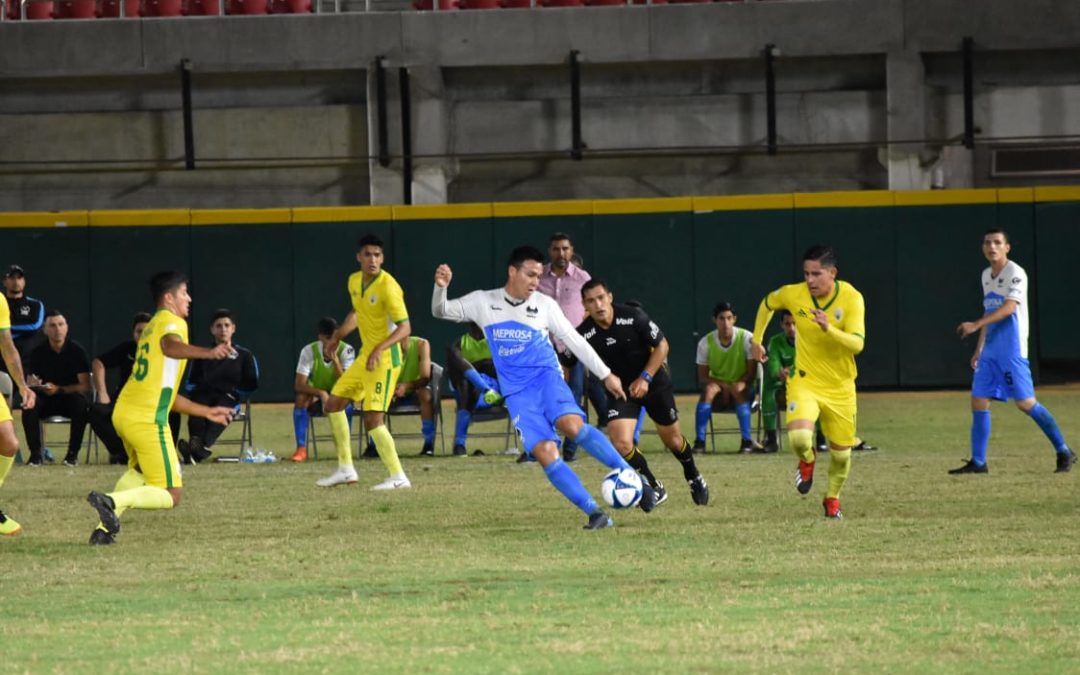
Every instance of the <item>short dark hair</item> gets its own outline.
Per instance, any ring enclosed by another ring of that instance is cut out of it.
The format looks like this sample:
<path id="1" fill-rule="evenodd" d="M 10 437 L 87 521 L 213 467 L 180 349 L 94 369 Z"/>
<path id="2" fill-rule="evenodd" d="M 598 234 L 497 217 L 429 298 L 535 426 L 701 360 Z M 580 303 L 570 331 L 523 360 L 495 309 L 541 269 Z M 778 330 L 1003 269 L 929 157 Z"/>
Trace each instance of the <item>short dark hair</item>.
<path id="1" fill-rule="evenodd" d="M 803 262 L 812 260 L 817 261 L 824 267 L 837 267 L 837 258 L 835 250 L 830 245 L 815 244 L 806 250 L 802 258 Z"/>
<path id="2" fill-rule="evenodd" d="M 781 309 L 776 312 L 781 322 L 786 316 L 792 316 L 792 314 L 789 310 L 785 309 Z"/>
<path id="3" fill-rule="evenodd" d="M 611 293 L 610 288 L 604 280 L 594 277 L 593 277 L 582 286 L 581 293 L 582 299 L 587 292 L 597 287 L 602 287 L 606 292 Z"/>
<path id="4" fill-rule="evenodd" d="M 983 237 L 993 234 L 1000 234 L 1004 237 L 1005 243 L 1010 243 L 1009 236 L 1006 230 L 1002 228 L 998 227 L 994 227 L 985 231 Z"/>
<path id="5" fill-rule="evenodd" d="M 317 321 L 317 333 L 321 336 L 332 336 L 338 328 L 338 322 L 332 317 L 323 317 Z"/>
<path id="6" fill-rule="evenodd" d="M 369 233 L 363 236 L 358 240 L 357 251 L 361 250 L 367 246 L 375 246 L 385 251 L 385 246 L 383 240 L 375 234 Z"/>
<path id="7" fill-rule="evenodd" d="M 722 313 L 722 312 L 729 311 L 735 314 L 733 306 L 730 302 L 722 301 L 716 304 L 713 309 L 712 313 L 712 317 L 714 319 Z"/>
<path id="8" fill-rule="evenodd" d="M 211 325 L 221 318 L 226 318 L 235 323 L 232 311 L 226 308 L 218 308 L 212 314 L 210 320 Z"/>
<path id="9" fill-rule="evenodd" d="M 149 313 L 140 311 L 135 313 L 133 317 L 132 328 L 133 328 L 140 323 L 148 323 L 152 317 Z"/>
<path id="10" fill-rule="evenodd" d="M 188 283 L 188 278 L 184 274 L 173 271 L 163 271 L 155 274 L 150 280 L 150 289 L 153 301 L 155 305 L 159 304 L 162 297 L 166 294 L 174 291 L 182 285 Z"/>
<path id="11" fill-rule="evenodd" d="M 563 240 L 570 241 L 572 246 L 572 238 L 566 233 L 560 231 L 553 233 L 549 239 L 549 243 L 553 243 L 557 241 L 561 241 Z"/>
<path id="12" fill-rule="evenodd" d="M 530 245 L 524 245 L 515 248 L 510 254 L 508 261 L 508 265 L 519 269 L 525 261 L 534 261 L 543 264 L 544 258 L 543 254 L 536 248 Z"/>
<path id="13" fill-rule="evenodd" d="M 62 311 L 54 308 L 55 309 L 50 309 L 46 311 L 44 315 L 44 319 L 47 319 L 53 317 L 59 316 L 63 317 L 64 316 Z"/>

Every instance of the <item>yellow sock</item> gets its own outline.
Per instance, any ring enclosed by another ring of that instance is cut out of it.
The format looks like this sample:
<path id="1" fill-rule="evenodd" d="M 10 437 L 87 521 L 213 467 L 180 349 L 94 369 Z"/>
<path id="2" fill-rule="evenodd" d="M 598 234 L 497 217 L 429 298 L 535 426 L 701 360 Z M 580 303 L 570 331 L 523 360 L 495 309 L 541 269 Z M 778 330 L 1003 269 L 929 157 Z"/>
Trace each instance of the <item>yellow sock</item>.
<path id="1" fill-rule="evenodd" d="M 843 450 L 830 449 L 829 480 L 828 488 L 826 494 L 826 498 L 838 498 L 841 490 L 850 472 L 851 462 L 851 449 Z"/>
<path id="2" fill-rule="evenodd" d="M 141 473 L 129 468 L 118 480 L 114 487 L 113 492 L 121 492 L 145 485 L 145 480 Z M 120 507 L 118 503 L 115 510 L 118 517 L 122 514 L 126 507 Z"/>
<path id="3" fill-rule="evenodd" d="M 8 456 L 0 455 L 0 486 L 2 486 L 5 479 L 14 463 L 14 456 Z"/>
<path id="4" fill-rule="evenodd" d="M 340 411 L 327 414 L 338 458 L 338 462 L 340 466 L 353 466 L 350 435 L 347 417 L 344 411 Z"/>
<path id="5" fill-rule="evenodd" d="M 384 424 L 368 432 L 373 440 L 379 455 L 390 476 L 395 476 L 404 475 L 402 467 L 396 451 L 396 446 L 392 436 Z"/>
<path id="6" fill-rule="evenodd" d="M 807 463 L 813 463 L 815 459 L 813 448 L 814 432 L 809 429 L 793 429 L 788 431 L 789 441 L 796 455 L 803 461 Z"/>
<path id="7" fill-rule="evenodd" d="M 107 494 L 113 499 L 118 514 L 121 509 L 131 508 L 151 510 L 164 509 L 171 509 L 174 505 L 172 496 L 166 489 L 147 485 L 143 485 L 126 490 Z"/>

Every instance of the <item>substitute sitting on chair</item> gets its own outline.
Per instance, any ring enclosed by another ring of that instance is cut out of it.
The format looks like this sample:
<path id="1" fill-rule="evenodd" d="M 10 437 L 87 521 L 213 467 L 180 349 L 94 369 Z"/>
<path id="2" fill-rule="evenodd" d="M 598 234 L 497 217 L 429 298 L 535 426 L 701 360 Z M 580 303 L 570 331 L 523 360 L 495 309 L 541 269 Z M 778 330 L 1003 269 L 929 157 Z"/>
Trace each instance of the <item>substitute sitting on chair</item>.
<path id="1" fill-rule="evenodd" d="M 432 392 L 429 386 L 432 374 L 431 350 L 429 340 L 411 334 L 400 343 L 403 350 L 403 360 L 402 369 L 395 389 L 393 401 L 388 412 L 393 415 L 395 407 L 406 405 L 417 405 L 420 411 L 423 442 L 421 456 L 434 456 L 435 424 Z"/>
<path id="2" fill-rule="evenodd" d="M 239 408 L 244 398 L 250 395 L 258 387 L 259 373 L 256 359 L 250 351 L 234 343 L 233 338 L 237 328 L 231 310 L 218 308 L 212 315 L 210 329 L 215 345 L 228 344 L 233 350 L 229 358 L 218 360 L 192 360 L 188 378 L 186 397 L 191 401 L 213 407 L 219 406 Z M 210 449 L 226 427 L 201 417 L 189 417 L 188 423 L 189 439 L 178 443 L 178 449 L 186 462 L 193 461 L 198 462 L 207 459 L 212 453 Z"/>
<path id="3" fill-rule="evenodd" d="M 735 326 L 736 316 L 730 303 L 721 301 L 714 307 L 712 315 L 716 330 L 708 332 L 698 343 L 696 357 L 698 380 L 702 393 L 696 409 L 695 422 L 696 437 L 693 448 L 695 452 L 703 452 L 705 448 L 705 434 L 715 405 L 722 407 L 733 407 L 738 421 L 741 440 L 739 452 L 760 452 L 763 448 L 752 438 L 751 421 L 751 403 L 755 394 L 753 384 L 757 371 L 757 363 L 751 358 L 750 343 L 751 332 Z"/>
<path id="4" fill-rule="evenodd" d="M 317 340 L 305 346 L 300 353 L 294 380 L 295 397 L 293 415 L 296 450 L 289 460 L 302 463 L 308 459 L 307 441 L 311 416 L 323 415 L 323 406 L 329 397 L 329 392 L 340 377 L 355 361 L 355 349 L 345 341 L 339 342 L 332 359 L 326 360 L 324 348 L 339 327 L 337 321 L 331 317 L 324 317 L 317 323 Z M 351 426 L 353 407 L 350 403 L 344 411 Z"/>
<path id="5" fill-rule="evenodd" d="M 91 391 L 89 358 L 85 349 L 77 343 L 68 339 L 68 323 L 60 310 L 48 310 L 43 328 L 48 340 L 31 351 L 27 369 L 29 384 L 37 394 L 37 402 L 34 408 L 23 411 L 22 422 L 30 453 L 28 465 L 41 465 L 43 461 L 41 422 L 56 416 L 70 419 L 70 435 L 64 465 L 75 466 L 87 423 L 87 394 Z"/>

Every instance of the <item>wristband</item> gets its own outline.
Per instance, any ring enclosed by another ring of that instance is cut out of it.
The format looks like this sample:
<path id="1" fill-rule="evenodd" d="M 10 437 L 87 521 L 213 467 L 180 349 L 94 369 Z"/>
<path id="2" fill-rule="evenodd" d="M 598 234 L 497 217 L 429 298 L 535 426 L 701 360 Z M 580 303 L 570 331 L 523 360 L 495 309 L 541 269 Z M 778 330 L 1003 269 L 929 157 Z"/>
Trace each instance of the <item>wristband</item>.
<path id="1" fill-rule="evenodd" d="M 646 381 L 646 382 L 651 384 L 653 381 L 653 376 L 648 373 L 648 372 L 643 370 L 640 374 L 640 377 Z"/>

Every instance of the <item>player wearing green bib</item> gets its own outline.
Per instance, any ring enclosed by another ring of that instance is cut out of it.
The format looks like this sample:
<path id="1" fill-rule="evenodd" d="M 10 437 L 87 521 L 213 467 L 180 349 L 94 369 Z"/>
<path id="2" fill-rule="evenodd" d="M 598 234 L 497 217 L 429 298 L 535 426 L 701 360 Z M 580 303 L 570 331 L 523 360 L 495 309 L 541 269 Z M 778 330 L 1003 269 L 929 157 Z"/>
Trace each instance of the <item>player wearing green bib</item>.
<path id="1" fill-rule="evenodd" d="M 736 316 L 730 303 L 720 302 L 714 307 L 712 315 L 716 330 L 710 332 L 699 341 L 696 356 L 698 380 L 702 393 L 696 408 L 695 423 L 696 438 L 693 448 L 696 453 L 705 450 L 705 435 L 714 402 L 718 400 L 723 404 L 734 406 L 739 424 L 741 437 L 740 452 L 762 451 L 762 447 L 753 440 L 751 430 L 751 414 L 750 405 L 753 395 L 753 381 L 756 374 L 756 365 L 751 358 L 750 345 L 751 332 L 735 326 Z"/>
<path id="2" fill-rule="evenodd" d="M 433 456 L 435 431 L 434 412 L 432 393 L 428 386 L 431 379 L 432 369 L 430 341 L 420 337 L 411 335 L 402 342 L 403 360 L 401 373 L 394 394 L 394 404 L 415 404 L 420 407 L 421 427 L 424 442 L 420 455 L 425 456 Z"/>
<path id="3" fill-rule="evenodd" d="M 307 460 L 306 442 L 311 415 L 321 414 L 332 389 L 341 375 L 355 361 L 355 350 L 348 344 L 340 341 L 331 360 L 327 360 L 323 347 L 332 337 L 338 326 L 336 320 L 330 317 L 323 317 L 317 324 L 317 340 L 305 346 L 300 353 L 294 381 L 295 397 L 293 415 L 296 452 L 289 458 L 295 462 L 303 462 Z M 350 427 L 353 408 L 351 402 L 344 411 Z"/>
<path id="4" fill-rule="evenodd" d="M 769 358 L 765 365 L 764 381 L 761 405 L 763 424 L 766 430 L 765 452 L 774 452 L 778 451 L 777 426 L 778 405 L 786 405 L 785 391 L 787 379 L 795 361 L 795 320 L 788 310 L 780 310 L 779 314 L 782 332 L 775 335 L 769 340 L 766 347 Z"/>
<path id="5" fill-rule="evenodd" d="M 482 404 L 484 394 L 494 401 L 498 396 L 495 385 L 496 372 L 487 340 L 482 329 L 474 323 L 469 325 L 469 331 L 462 335 L 448 346 L 446 355 L 448 376 L 457 394 L 457 407 L 453 451 L 455 456 L 468 456 L 466 444 L 473 413 L 478 406 Z"/>

